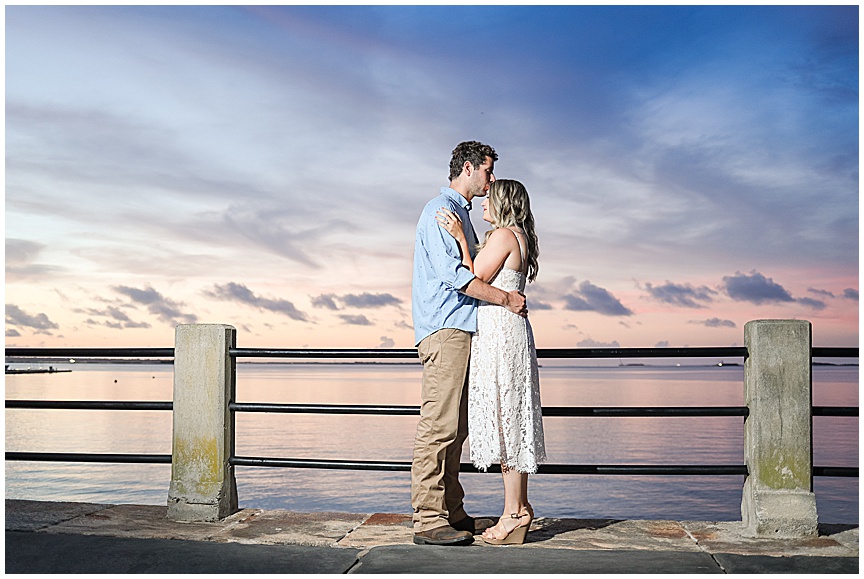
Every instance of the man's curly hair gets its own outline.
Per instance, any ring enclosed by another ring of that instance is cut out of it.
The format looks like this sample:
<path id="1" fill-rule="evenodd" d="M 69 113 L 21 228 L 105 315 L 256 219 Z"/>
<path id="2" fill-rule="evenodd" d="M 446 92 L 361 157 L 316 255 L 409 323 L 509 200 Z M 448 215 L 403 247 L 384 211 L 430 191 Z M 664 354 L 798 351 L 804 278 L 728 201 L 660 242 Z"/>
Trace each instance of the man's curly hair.
<path id="1" fill-rule="evenodd" d="M 467 141 L 461 143 L 453 150 L 450 165 L 450 174 L 449 178 L 451 181 L 458 177 L 462 172 L 464 164 L 467 161 L 471 163 L 473 167 L 477 168 L 486 161 L 486 157 L 490 157 L 494 161 L 498 160 L 497 154 L 491 146 L 475 141 Z"/>

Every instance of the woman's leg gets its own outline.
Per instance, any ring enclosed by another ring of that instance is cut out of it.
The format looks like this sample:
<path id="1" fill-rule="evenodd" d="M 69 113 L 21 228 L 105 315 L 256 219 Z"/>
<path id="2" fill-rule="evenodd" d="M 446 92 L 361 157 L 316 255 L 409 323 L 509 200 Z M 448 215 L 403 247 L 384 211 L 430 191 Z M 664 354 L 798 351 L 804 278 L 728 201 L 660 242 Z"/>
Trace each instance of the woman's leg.
<path id="1" fill-rule="evenodd" d="M 519 514 L 523 508 L 527 505 L 527 485 L 528 475 L 511 469 L 506 470 L 502 468 L 502 475 L 505 493 L 504 516 L 508 517 L 512 514 Z"/>
<path id="2" fill-rule="evenodd" d="M 514 528 L 525 525 L 528 520 L 523 516 L 515 519 L 511 515 L 523 515 L 528 512 L 527 489 L 528 474 L 509 469 L 502 465 L 502 476 L 505 493 L 505 502 L 503 512 L 498 524 L 484 532 L 484 536 L 501 539 L 511 532 Z"/>

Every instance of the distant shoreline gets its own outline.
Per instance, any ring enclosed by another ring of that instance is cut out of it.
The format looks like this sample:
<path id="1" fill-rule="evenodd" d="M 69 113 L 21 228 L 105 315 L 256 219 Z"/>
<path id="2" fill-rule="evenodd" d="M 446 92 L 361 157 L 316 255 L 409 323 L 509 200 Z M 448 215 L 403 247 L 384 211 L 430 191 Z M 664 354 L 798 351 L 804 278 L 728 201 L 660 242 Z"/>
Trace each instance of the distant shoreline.
<path id="1" fill-rule="evenodd" d="M 44 368 L 9 368 L 7 364 L 4 374 L 38 374 L 72 372 L 72 369 L 58 369 L 51 367 L 46 369 Z"/>
<path id="2" fill-rule="evenodd" d="M 27 364 L 31 365 L 40 364 L 86 364 L 173 365 L 173 359 L 125 359 L 103 358 L 89 358 L 75 359 L 74 363 L 67 358 L 29 358 L 7 357 L 5 364 Z M 420 366 L 419 360 L 402 362 L 396 361 L 373 361 L 301 360 L 285 360 L 283 361 L 238 361 L 237 365 L 338 365 L 347 366 L 368 365 L 391 366 Z M 612 368 L 616 369 L 627 368 L 631 369 L 654 368 L 710 368 L 743 367 L 743 364 L 736 362 L 723 362 L 721 363 L 686 364 L 652 364 L 634 363 L 618 365 L 540 365 L 541 367 L 554 368 Z M 859 367 L 858 363 L 843 363 L 817 362 L 813 361 L 812 366 L 849 367 Z M 17 369 L 7 369 L 6 374 L 21 373 L 50 373 L 47 369 L 36 372 L 24 372 Z"/>

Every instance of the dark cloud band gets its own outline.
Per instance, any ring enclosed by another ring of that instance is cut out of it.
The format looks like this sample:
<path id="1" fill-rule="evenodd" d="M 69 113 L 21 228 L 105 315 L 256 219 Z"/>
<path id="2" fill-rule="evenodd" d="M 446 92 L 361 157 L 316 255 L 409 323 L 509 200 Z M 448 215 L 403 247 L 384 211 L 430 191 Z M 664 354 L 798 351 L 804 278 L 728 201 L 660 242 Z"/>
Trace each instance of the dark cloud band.
<path id="1" fill-rule="evenodd" d="M 592 311 L 609 316 L 629 316 L 633 315 L 633 311 L 626 307 L 606 289 L 593 285 L 589 281 L 585 281 L 580 284 L 578 289 L 564 296 L 565 304 L 565 309 L 576 311 Z"/>
<path id="2" fill-rule="evenodd" d="M 293 303 L 287 300 L 279 298 L 267 298 L 257 295 L 244 285 L 232 282 L 222 285 L 215 285 L 213 290 L 205 291 L 205 294 L 217 299 L 240 303 L 268 311 L 285 315 L 297 321 L 309 321 L 308 315 L 297 309 Z"/>

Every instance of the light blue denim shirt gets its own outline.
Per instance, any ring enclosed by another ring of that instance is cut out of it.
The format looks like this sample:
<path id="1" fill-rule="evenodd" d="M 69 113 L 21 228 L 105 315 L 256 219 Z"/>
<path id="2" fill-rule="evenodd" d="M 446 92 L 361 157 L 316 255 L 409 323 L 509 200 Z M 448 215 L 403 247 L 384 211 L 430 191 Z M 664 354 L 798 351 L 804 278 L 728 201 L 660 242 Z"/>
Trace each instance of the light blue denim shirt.
<path id="1" fill-rule="evenodd" d="M 476 300 L 460 292 L 476 276 L 462 264 L 459 246 L 455 239 L 437 223 L 436 212 L 444 206 L 461 218 L 472 257 L 476 254 L 475 248 L 477 240 L 468 211 L 471 205 L 460 193 L 448 187 L 442 187 L 441 194 L 427 203 L 422 212 L 416 229 L 412 291 L 412 311 L 416 345 L 429 335 L 443 328 L 460 329 L 472 333 L 476 331 Z"/>

